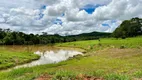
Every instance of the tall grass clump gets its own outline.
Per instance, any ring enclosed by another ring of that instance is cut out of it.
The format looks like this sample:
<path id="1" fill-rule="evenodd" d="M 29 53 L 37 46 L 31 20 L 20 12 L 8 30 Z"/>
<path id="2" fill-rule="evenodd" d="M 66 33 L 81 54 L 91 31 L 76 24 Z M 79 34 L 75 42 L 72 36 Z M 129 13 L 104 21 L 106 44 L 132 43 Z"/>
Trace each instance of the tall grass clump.
<path id="1" fill-rule="evenodd" d="M 104 76 L 105 80 L 131 80 L 131 78 L 129 76 L 121 74 L 117 74 L 113 73 L 112 74 L 108 74 Z"/>
<path id="2" fill-rule="evenodd" d="M 87 76 L 98 77 L 98 78 L 104 76 L 105 72 L 102 70 L 97 70 L 95 71 L 91 71 L 84 74 Z"/>
<path id="3" fill-rule="evenodd" d="M 133 76 L 137 78 L 142 78 L 142 71 L 138 71 L 134 73 L 133 72 Z"/>
<path id="4" fill-rule="evenodd" d="M 9 76 L 7 77 L 18 77 L 24 75 L 26 73 L 32 73 L 34 71 L 32 69 L 26 68 L 23 68 L 19 69 L 13 70 L 8 73 Z"/>

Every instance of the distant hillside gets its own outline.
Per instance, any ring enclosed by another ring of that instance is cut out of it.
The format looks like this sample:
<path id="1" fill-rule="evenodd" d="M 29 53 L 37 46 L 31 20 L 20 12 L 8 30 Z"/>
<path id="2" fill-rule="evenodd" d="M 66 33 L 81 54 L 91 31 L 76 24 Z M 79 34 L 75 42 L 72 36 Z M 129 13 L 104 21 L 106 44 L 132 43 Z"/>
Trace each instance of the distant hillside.
<path id="1" fill-rule="evenodd" d="M 89 33 L 84 33 L 77 35 L 65 36 L 70 38 L 74 39 L 73 38 L 77 40 L 90 40 L 102 38 L 109 37 L 111 36 L 111 33 L 99 32 L 93 32 Z"/>
<path id="2" fill-rule="evenodd" d="M 142 19 L 138 18 L 132 18 L 131 20 L 127 20 L 123 21 L 121 25 L 113 32 L 113 36 L 116 38 L 121 38 L 132 37 L 140 35 L 142 35 Z"/>
<path id="3" fill-rule="evenodd" d="M 93 32 L 89 33 L 84 33 L 77 35 L 74 36 L 89 36 L 102 37 L 106 37 L 110 36 L 111 33 L 101 32 Z"/>
<path id="4" fill-rule="evenodd" d="M 51 44 L 65 42 L 69 42 L 83 40 L 91 40 L 98 39 L 104 37 L 108 37 L 112 34 L 108 33 L 94 32 L 90 33 L 86 33 L 77 35 L 67 36 L 61 36 L 57 34 L 51 35 L 50 35 L 46 33 L 44 31 L 42 35 L 35 34 L 37 35 L 31 34 L 27 34 L 20 32 L 11 31 L 10 29 L 0 29 L 0 45 L 28 45 L 43 44 Z"/>

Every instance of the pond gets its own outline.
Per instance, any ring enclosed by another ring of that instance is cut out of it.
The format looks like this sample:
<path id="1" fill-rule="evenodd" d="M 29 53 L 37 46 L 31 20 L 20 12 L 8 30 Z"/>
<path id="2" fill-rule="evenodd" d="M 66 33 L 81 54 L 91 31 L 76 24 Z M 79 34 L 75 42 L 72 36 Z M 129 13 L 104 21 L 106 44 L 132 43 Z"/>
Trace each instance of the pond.
<path id="1" fill-rule="evenodd" d="M 39 65 L 47 64 L 56 63 L 67 60 L 68 59 L 77 55 L 83 55 L 81 52 L 73 50 L 59 50 L 55 51 L 52 50 L 48 51 L 42 51 L 44 52 L 37 51 L 33 53 L 36 54 L 40 56 L 40 59 L 32 62 L 31 63 L 23 64 L 25 65 L 16 66 L 14 69 L 25 67 L 31 67 Z"/>

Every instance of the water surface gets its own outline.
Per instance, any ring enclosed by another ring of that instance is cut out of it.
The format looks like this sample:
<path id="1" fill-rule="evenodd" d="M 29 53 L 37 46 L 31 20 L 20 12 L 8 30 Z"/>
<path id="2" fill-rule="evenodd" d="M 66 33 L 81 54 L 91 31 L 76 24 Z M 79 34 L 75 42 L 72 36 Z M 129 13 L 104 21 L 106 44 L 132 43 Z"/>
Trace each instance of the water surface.
<path id="1" fill-rule="evenodd" d="M 33 53 L 36 54 L 40 56 L 41 56 L 39 60 L 34 61 L 30 63 L 18 66 L 14 67 L 17 68 L 26 67 L 30 67 L 40 65 L 47 64 L 56 63 L 67 60 L 68 59 L 77 55 L 84 55 L 82 53 L 77 51 L 71 50 L 61 50 L 55 51 L 49 50 L 51 51 L 44 51 L 42 52 L 38 51 Z"/>

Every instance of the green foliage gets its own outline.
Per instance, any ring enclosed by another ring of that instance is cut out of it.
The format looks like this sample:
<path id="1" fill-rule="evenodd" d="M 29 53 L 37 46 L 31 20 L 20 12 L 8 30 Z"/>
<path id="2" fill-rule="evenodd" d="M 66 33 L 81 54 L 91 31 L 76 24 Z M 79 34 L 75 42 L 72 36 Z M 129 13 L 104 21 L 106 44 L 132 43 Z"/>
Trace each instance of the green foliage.
<path id="1" fill-rule="evenodd" d="M 142 71 L 138 71 L 133 74 L 136 78 L 142 78 Z"/>
<path id="2" fill-rule="evenodd" d="M 0 48 L 0 70 L 5 69 L 16 66 L 17 65 L 29 62 L 31 62 L 31 61 L 39 58 L 39 56 L 34 54 L 30 52 L 21 52 L 8 50 L 4 48 L 3 50 L 1 46 Z"/>
<path id="3" fill-rule="evenodd" d="M 105 76 L 105 79 L 108 80 L 131 80 L 131 78 L 129 76 L 120 74 L 109 74 Z"/>
<path id="4" fill-rule="evenodd" d="M 132 18 L 131 20 L 127 20 L 123 21 L 121 25 L 113 32 L 113 36 L 116 38 L 120 38 L 125 39 L 127 37 L 132 37 L 140 35 L 142 35 L 142 19 L 136 18 Z"/>
<path id="5" fill-rule="evenodd" d="M 21 76 L 27 73 L 29 73 L 33 72 L 32 69 L 20 68 L 22 69 L 17 70 L 13 70 L 7 75 L 12 76 L 16 78 L 17 76 Z"/>
<path id="6" fill-rule="evenodd" d="M 37 35 L 31 34 L 27 34 L 20 32 L 14 32 L 9 29 L 0 29 L 0 45 L 4 45 L 2 44 L 9 45 L 26 45 L 41 44 L 51 44 L 65 42 L 77 41 L 82 40 L 88 40 L 99 39 L 101 37 L 106 37 L 110 36 L 110 33 L 103 33 L 99 32 L 87 33 L 78 35 L 68 36 L 61 36 L 57 34 L 51 35 L 50 35 L 46 33 L 44 31 L 42 35 L 35 34 Z"/>
<path id="7" fill-rule="evenodd" d="M 90 76 L 99 77 L 97 78 L 104 76 L 105 74 L 103 73 L 106 73 L 102 70 L 98 70 L 94 71 L 92 71 L 85 73 L 86 76 Z"/>
<path id="8" fill-rule="evenodd" d="M 54 75 L 54 79 L 65 80 L 71 79 L 75 79 L 76 77 L 76 73 L 74 72 L 61 70 L 59 71 L 57 71 Z"/>
<path id="9" fill-rule="evenodd" d="M 123 45 L 122 46 L 121 44 L 120 49 L 125 49 L 127 47 Z"/>
<path id="10" fill-rule="evenodd" d="M 67 60 L 67 61 L 60 62 L 56 64 L 49 64 L 36 66 L 29 68 L 24 68 L 26 69 L 20 68 L 13 71 L 4 72 L 0 72 L 0 80 L 33 80 L 38 78 L 45 73 L 46 73 L 50 75 L 55 79 L 52 80 L 62 79 L 60 80 L 66 79 L 64 80 L 69 80 L 70 78 L 74 80 L 74 76 L 79 76 L 77 75 L 81 74 L 86 77 L 89 77 L 102 78 L 105 80 L 132 80 L 136 78 L 141 78 L 142 74 L 141 70 L 142 70 L 141 65 L 142 67 L 142 48 L 142 37 L 140 36 L 141 37 L 137 37 L 122 39 L 108 38 L 100 39 L 100 41 L 96 40 L 80 41 L 71 42 L 63 43 L 59 43 L 55 45 L 62 47 L 66 47 L 66 49 L 68 49 L 67 47 L 73 47 L 74 49 L 79 48 L 84 49 L 87 51 L 86 56 L 79 57 Z M 19 53 L 12 53 L 11 55 L 15 55 L 19 57 L 22 60 L 28 57 L 26 53 L 25 56 Z M 10 56 L 9 56 L 11 51 L 10 51 L 6 49 L 1 53 L 5 53 L 6 56 L 8 56 L 8 59 L 10 59 Z M 1 64 L 3 64 L 3 62 L 7 61 L 7 58 L 2 58 L 4 59 L 2 60 L 0 60 Z M 124 49 L 120 49 L 121 46 L 125 46 L 128 48 Z M 7 55 L 6 54 L 6 52 L 7 50 L 9 54 Z M 90 46 L 93 46 L 92 49 L 90 49 Z M 100 42 L 101 46 L 97 44 L 99 44 Z M 100 51 L 95 51 L 98 50 Z"/>

